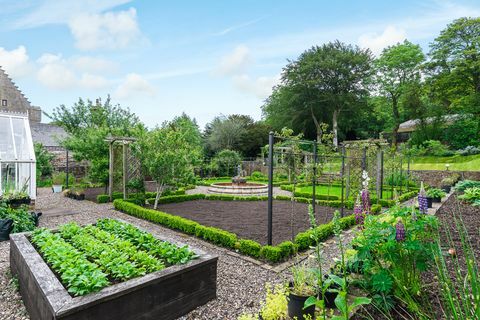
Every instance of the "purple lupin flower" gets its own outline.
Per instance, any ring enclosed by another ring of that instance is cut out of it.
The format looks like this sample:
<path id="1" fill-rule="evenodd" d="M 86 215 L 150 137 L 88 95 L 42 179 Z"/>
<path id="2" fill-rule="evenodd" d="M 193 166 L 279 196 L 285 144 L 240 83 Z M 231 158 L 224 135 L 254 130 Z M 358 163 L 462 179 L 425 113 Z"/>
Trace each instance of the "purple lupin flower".
<path id="1" fill-rule="evenodd" d="M 356 224 L 361 225 L 363 225 L 365 216 L 362 209 L 362 205 L 360 201 L 360 195 L 358 195 L 355 203 L 354 210 Z"/>
<path id="2" fill-rule="evenodd" d="M 404 240 L 405 240 L 405 228 L 403 223 L 402 223 L 400 219 L 395 226 L 396 232 L 396 241 L 400 242 Z"/>
<path id="3" fill-rule="evenodd" d="M 370 197 L 369 190 L 367 189 L 363 189 L 361 193 L 362 201 L 362 209 L 365 214 L 369 214 L 370 212 Z"/>
<path id="4" fill-rule="evenodd" d="M 425 214 L 429 213 L 428 212 L 428 205 L 426 193 L 423 184 L 423 182 L 421 182 L 421 187 L 417 198 L 418 198 L 419 209 L 420 213 Z"/>

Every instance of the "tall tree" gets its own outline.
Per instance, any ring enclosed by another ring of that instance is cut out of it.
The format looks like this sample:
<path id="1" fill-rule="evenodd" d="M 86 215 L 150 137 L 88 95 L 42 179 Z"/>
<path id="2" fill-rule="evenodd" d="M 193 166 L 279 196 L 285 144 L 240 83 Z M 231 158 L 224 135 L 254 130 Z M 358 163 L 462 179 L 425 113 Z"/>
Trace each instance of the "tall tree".
<path id="1" fill-rule="evenodd" d="M 206 127 L 204 138 L 210 154 L 226 149 L 236 150 L 240 142 L 242 137 L 246 132 L 245 126 L 250 120 L 244 117 L 246 116 L 234 116 L 226 117 L 222 115 L 214 118 Z"/>
<path id="2" fill-rule="evenodd" d="M 154 207 L 156 209 L 161 192 L 165 186 L 173 186 L 184 185 L 193 181 L 194 176 L 193 165 L 198 162 L 200 155 L 198 147 L 190 142 L 189 129 L 185 126 L 179 126 L 172 122 L 167 122 L 158 127 L 142 135 L 141 139 L 139 139 L 140 153 L 142 164 L 149 175 L 153 178 L 156 183 L 157 192 Z"/>
<path id="3" fill-rule="evenodd" d="M 74 158 L 79 161 L 85 160 L 90 162 L 89 173 L 90 178 L 94 181 L 101 182 L 106 184 L 108 181 L 108 172 L 109 156 L 108 145 L 105 141 L 106 136 L 138 136 L 145 130 L 144 126 L 136 115 L 128 110 L 123 108 L 119 105 L 112 105 L 109 96 L 103 104 L 100 98 L 94 104 L 93 101 L 80 99 L 70 108 L 63 105 L 59 107 L 55 108 L 50 118 L 57 124 L 64 128 L 69 135 L 62 143 L 67 149 L 73 152 Z"/>
<path id="4" fill-rule="evenodd" d="M 379 90 L 390 101 L 393 119 L 392 138 L 392 145 L 397 145 L 397 134 L 401 121 L 400 98 L 408 91 L 408 87 L 419 82 L 421 67 L 425 57 L 419 45 L 413 44 L 406 40 L 396 45 L 385 48 L 379 58 L 375 61 L 376 71 L 376 75 L 375 79 Z"/>
<path id="5" fill-rule="evenodd" d="M 461 18 L 454 21 L 446 27 L 434 41 L 431 45 L 429 69 L 431 78 L 428 80 L 431 86 L 432 96 L 441 102 L 452 112 L 459 112 L 473 115 L 477 122 L 477 135 L 480 135 L 480 18 Z"/>
<path id="6" fill-rule="evenodd" d="M 321 121 L 327 116 L 331 119 L 334 145 L 338 146 L 338 121 L 340 113 L 354 108 L 357 103 L 368 95 L 368 87 L 371 71 L 372 55 L 368 49 L 364 50 L 356 46 L 349 45 L 336 41 L 319 46 L 315 46 L 301 54 L 297 60 L 291 62 L 282 70 L 281 85 L 292 89 L 293 97 L 295 101 L 299 102 L 298 108 L 301 114 L 309 114 L 316 128 L 317 140 L 321 141 L 322 130 Z"/>

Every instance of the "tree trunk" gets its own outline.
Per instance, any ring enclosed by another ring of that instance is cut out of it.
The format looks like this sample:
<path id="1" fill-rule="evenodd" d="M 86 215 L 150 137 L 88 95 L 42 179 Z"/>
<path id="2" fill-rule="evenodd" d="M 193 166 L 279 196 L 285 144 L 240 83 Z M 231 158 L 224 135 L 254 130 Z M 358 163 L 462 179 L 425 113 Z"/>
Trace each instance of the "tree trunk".
<path id="1" fill-rule="evenodd" d="M 333 144 L 335 148 L 338 148 L 338 111 L 336 108 L 333 113 L 332 121 L 333 137 Z"/>
<path id="2" fill-rule="evenodd" d="M 161 193 L 163 189 L 163 183 L 157 183 L 156 194 L 154 205 L 154 209 L 156 210 L 157 208 L 159 199 L 161 195 Z"/>
<path id="3" fill-rule="evenodd" d="M 400 121 L 400 115 L 398 107 L 398 100 L 396 96 L 393 96 L 392 99 L 393 116 L 394 120 L 394 127 L 392 131 L 392 146 L 393 146 L 397 147 L 398 141 L 397 142 L 397 137 Z"/>
<path id="4" fill-rule="evenodd" d="M 311 115 L 315 125 L 317 138 L 316 138 L 318 143 L 321 143 L 322 139 L 323 133 L 321 126 L 317 119 L 315 115 L 314 114 L 312 106 L 311 109 Z"/>

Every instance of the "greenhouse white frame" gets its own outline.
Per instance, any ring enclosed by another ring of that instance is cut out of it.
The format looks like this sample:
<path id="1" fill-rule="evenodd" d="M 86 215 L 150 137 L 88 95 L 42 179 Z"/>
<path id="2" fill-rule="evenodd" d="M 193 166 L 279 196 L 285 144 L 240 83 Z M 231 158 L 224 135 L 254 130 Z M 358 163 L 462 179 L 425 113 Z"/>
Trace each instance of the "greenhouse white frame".
<path id="1" fill-rule="evenodd" d="M 36 160 L 28 116 L 29 114 L 4 112 L 0 111 L 0 196 L 8 192 L 26 192 L 33 201 L 36 197 Z"/>

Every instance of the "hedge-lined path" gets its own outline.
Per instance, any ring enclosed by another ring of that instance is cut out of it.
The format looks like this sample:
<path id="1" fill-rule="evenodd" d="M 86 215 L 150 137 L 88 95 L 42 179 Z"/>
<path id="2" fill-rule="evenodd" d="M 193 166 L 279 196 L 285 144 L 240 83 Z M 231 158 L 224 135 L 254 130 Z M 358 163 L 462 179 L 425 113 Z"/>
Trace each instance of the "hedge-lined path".
<path id="1" fill-rule="evenodd" d="M 186 194 L 209 194 L 208 189 L 210 187 L 206 186 L 196 186 L 194 189 L 186 190 Z M 283 190 L 278 187 L 273 187 L 273 195 L 276 196 L 291 196 L 291 192 L 286 190 Z"/>
<path id="2" fill-rule="evenodd" d="M 81 224 L 93 223 L 99 218 L 107 217 L 123 219 L 136 225 L 156 235 L 168 236 L 173 240 L 189 244 L 207 252 L 219 256 L 217 278 L 217 298 L 189 313 L 180 319 L 235 319 L 244 312 L 257 312 L 264 298 L 265 290 L 265 283 L 281 283 L 288 275 L 288 267 L 291 263 L 283 266 L 283 272 L 277 272 L 271 267 L 190 236 L 170 230 L 149 222 L 135 218 L 114 210 L 112 204 L 98 204 L 88 201 L 78 201 L 65 197 L 61 194 L 53 194 L 49 188 L 38 189 L 37 204 L 37 211 L 58 209 L 73 210 L 78 214 L 57 215 L 41 217 L 40 222 L 41 227 L 53 228 L 70 221 L 75 221 Z M 29 320 L 28 315 L 9 273 L 9 242 L 0 242 L 0 320 Z M 333 240 L 328 241 L 324 250 L 324 268 L 329 267 L 338 256 L 338 249 L 336 244 Z M 352 232 L 347 231 L 345 242 L 353 236 Z M 304 253 L 303 258 L 307 257 Z"/>

